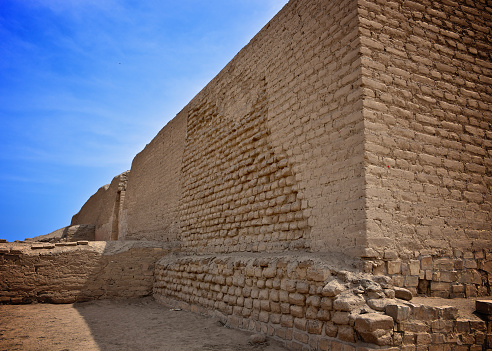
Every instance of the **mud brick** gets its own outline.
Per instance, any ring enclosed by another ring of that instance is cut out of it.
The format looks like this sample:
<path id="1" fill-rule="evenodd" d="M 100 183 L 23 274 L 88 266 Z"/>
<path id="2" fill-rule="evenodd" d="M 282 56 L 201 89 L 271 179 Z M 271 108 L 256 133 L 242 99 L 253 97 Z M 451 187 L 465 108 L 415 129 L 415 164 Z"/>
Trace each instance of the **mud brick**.
<path id="1" fill-rule="evenodd" d="M 427 333 L 418 333 L 415 335 L 416 339 L 416 344 L 419 345 L 426 345 L 431 344 L 432 340 L 431 334 Z"/>

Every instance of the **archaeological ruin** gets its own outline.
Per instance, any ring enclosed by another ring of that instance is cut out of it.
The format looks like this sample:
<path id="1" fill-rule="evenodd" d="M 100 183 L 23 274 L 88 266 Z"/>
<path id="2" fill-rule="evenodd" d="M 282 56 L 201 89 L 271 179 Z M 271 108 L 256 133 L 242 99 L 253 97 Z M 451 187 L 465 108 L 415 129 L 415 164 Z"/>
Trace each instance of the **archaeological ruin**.
<path id="1" fill-rule="evenodd" d="M 489 298 L 492 284 L 492 5 L 487 0 L 291 0 L 186 107 L 134 158 L 131 170 L 115 177 L 110 184 L 99 189 L 72 219 L 71 226 L 24 243 L 0 243 L 1 303 L 53 302 L 64 303 L 94 299 L 151 296 L 162 303 L 220 318 L 227 326 L 264 333 L 293 350 L 334 350 L 475 351 L 492 349 L 492 303 Z M 477 299 L 475 316 L 463 317 L 451 301 L 462 298 Z M 449 298 L 449 305 L 435 307 L 416 297 Z"/>

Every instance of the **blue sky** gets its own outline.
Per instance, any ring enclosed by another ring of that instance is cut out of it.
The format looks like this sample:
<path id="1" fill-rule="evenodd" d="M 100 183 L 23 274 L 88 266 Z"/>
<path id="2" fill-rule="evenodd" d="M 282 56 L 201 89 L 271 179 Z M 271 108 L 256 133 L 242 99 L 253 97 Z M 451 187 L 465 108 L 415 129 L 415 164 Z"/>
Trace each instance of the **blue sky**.
<path id="1" fill-rule="evenodd" d="M 288 0 L 181 0 L 177 1 L 159 0 L 128 1 L 124 0 L 0 0 L 0 237 L 13 241 L 48 233 L 69 224 L 72 217 L 92 194 L 118 174 L 130 168 L 132 159 L 156 135 L 159 130 L 183 108 L 285 4 Z"/>

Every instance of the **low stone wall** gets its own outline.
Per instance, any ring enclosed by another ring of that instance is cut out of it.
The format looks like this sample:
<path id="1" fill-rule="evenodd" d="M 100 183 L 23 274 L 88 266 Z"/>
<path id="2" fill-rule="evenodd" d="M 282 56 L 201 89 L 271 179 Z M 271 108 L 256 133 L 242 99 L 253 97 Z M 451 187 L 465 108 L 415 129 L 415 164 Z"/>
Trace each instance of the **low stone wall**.
<path id="1" fill-rule="evenodd" d="M 459 319 L 457 308 L 451 307 L 432 307 L 411 303 L 412 295 L 410 291 L 393 285 L 390 277 L 359 273 L 363 263 L 341 257 L 336 260 L 332 257 L 311 254 L 253 255 L 236 256 L 167 256 L 156 263 L 154 297 L 164 304 L 218 317 L 230 327 L 260 332 L 283 341 L 288 348 L 294 350 L 341 350 L 348 351 L 373 349 L 434 351 L 441 350 L 479 350 L 485 343 L 486 323 L 477 320 Z"/>
<path id="2" fill-rule="evenodd" d="M 414 294 L 436 297 L 453 298 L 487 296 L 491 295 L 492 275 L 492 253 L 491 249 L 465 252 L 456 250 L 447 254 L 441 254 L 425 251 L 404 255 L 398 253 L 394 251 L 387 251 L 383 253 L 378 253 L 369 249 L 365 258 L 364 272 L 376 275 L 385 275 L 391 277 L 393 285 L 406 288 Z"/>
<path id="3" fill-rule="evenodd" d="M 88 300 L 112 298 L 127 298 L 149 296 L 152 292 L 154 265 L 157 260 L 172 250 L 172 245 L 153 242 L 98 242 L 78 241 L 80 242 L 50 244 L 42 243 L 23 244 L 13 243 L 6 243 L 0 244 L 0 302 L 7 303 L 29 303 L 33 301 L 59 303 L 69 303 Z"/>

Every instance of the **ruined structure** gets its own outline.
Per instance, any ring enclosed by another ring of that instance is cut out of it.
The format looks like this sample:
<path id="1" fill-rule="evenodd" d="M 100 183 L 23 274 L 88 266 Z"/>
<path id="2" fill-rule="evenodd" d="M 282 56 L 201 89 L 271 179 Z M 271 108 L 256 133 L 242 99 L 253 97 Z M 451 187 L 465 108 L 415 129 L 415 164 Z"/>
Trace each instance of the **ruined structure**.
<path id="1" fill-rule="evenodd" d="M 486 1 L 463 1 L 291 0 L 171 122 L 135 157 L 130 172 L 116 177 L 110 185 L 100 189 L 72 219 L 72 225 L 95 225 L 95 240 L 164 241 L 168 247 L 155 267 L 153 293 L 158 300 L 205 313 L 215 313 L 234 327 L 257 330 L 285 341 L 289 349 L 334 349 L 401 348 L 478 350 L 492 344 L 492 327 L 478 320 L 459 320 L 455 308 L 418 306 L 407 301 L 416 295 L 452 298 L 490 295 L 492 276 L 492 9 Z"/>

